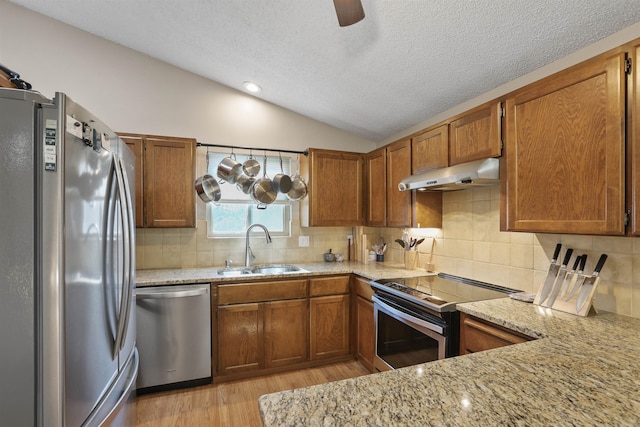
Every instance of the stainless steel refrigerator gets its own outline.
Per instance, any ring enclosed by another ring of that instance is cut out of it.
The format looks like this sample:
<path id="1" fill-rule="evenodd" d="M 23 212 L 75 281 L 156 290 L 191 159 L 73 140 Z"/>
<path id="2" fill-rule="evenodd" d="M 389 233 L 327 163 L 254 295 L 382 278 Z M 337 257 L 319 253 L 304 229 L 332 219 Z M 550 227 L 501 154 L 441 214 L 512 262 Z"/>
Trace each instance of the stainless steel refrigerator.
<path id="1" fill-rule="evenodd" d="M 138 357 L 135 345 L 135 208 L 131 191 L 134 187 L 134 155 L 112 130 L 86 110 L 60 92 L 51 101 L 35 92 L 15 89 L 0 89 L 0 374 L 0 424 L 10 426 L 72 426 L 126 425 L 135 391 Z"/>

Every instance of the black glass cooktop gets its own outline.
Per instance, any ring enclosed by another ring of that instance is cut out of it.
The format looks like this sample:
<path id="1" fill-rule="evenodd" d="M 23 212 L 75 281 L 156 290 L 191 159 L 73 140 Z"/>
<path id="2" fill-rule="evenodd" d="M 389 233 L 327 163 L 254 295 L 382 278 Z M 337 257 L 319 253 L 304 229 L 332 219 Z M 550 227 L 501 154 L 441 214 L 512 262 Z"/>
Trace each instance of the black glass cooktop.
<path id="1" fill-rule="evenodd" d="M 373 288 L 396 295 L 438 311 L 449 311 L 454 310 L 457 303 L 471 302 L 506 297 L 509 293 L 520 292 L 513 289 L 441 273 L 437 275 L 407 278 L 387 279 L 380 279 L 369 283 Z"/>

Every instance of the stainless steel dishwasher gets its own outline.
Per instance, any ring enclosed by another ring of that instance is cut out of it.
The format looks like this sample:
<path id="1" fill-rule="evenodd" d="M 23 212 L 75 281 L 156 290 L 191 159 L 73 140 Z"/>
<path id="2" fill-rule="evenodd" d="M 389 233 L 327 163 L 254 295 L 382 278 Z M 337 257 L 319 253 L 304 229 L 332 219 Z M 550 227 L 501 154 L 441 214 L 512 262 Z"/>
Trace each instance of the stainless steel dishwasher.
<path id="1" fill-rule="evenodd" d="M 211 297 L 209 283 L 184 285 L 136 288 L 137 311 L 137 343 L 140 359 L 137 387 L 139 394 L 211 383 L 212 379 L 211 368 Z"/>

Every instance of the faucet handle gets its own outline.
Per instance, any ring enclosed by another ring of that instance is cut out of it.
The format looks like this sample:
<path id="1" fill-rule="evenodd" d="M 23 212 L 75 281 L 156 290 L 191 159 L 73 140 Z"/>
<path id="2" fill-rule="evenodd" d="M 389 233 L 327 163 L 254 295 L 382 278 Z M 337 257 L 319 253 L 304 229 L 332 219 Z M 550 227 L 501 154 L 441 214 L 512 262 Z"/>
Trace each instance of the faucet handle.
<path id="1" fill-rule="evenodd" d="M 227 268 L 231 267 L 231 264 L 233 264 L 233 261 L 230 259 L 226 259 L 225 262 L 225 267 Z"/>

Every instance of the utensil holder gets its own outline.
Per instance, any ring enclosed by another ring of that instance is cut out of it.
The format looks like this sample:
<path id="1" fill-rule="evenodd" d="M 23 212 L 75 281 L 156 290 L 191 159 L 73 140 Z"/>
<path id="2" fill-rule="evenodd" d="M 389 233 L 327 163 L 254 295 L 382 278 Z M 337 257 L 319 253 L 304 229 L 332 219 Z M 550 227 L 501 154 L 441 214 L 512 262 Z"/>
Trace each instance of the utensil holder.
<path id="1" fill-rule="evenodd" d="M 384 254 L 376 254 L 376 261 L 379 262 L 384 262 Z"/>
<path id="2" fill-rule="evenodd" d="M 415 251 L 406 251 L 405 249 L 404 254 L 404 261 L 405 269 L 410 270 L 415 270 L 417 267 L 417 252 Z"/>

